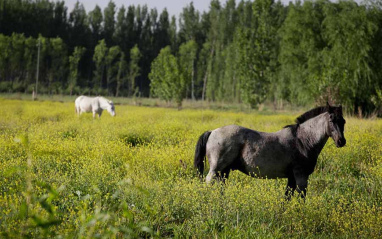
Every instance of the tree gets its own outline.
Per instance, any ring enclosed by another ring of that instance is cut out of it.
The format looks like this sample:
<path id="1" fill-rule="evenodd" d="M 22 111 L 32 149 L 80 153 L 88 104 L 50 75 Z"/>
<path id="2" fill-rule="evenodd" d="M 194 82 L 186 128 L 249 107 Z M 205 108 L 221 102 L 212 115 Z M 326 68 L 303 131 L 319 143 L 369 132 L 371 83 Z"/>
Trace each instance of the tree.
<path id="1" fill-rule="evenodd" d="M 9 59 L 11 52 L 11 50 L 9 46 L 10 45 L 10 41 L 9 37 L 6 36 L 1 34 L 0 37 L 0 77 L 1 81 L 7 81 L 8 79 L 7 80 L 8 71 L 7 71 Z"/>
<path id="2" fill-rule="evenodd" d="M 26 91 L 30 90 L 29 86 L 34 83 L 35 79 L 35 75 L 37 58 L 37 46 L 36 48 L 37 42 L 35 38 L 30 37 L 25 40 L 24 60 L 25 62 L 25 69 L 26 71 L 25 76 L 25 80 L 24 84 Z"/>
<path id="3" fill-rule="evenodd" d="M 284 93 L 284 97 L 292 103 L 305 104 L 312 102 L 319 92 L 322 92 L 316 83 L 319 82 L 322 72 L 321 68 L 323 59 L 321 53 L 325 46 L 325 42 L 322 37 L 322 22 L 324 18 L 323 11 L 324 2 L 318 2 L 314 5 L 312 2 L 306 1 L 302 7 L 300 1 L 296 5 L 290 4 L 287 16 L 280 30 L 280 54 L 279 58 L 281 66 L 281 70 L 280 75 L 282 75 L 284 80 L 281 85 L 288 91 Z"/>
<path id="4" fill-rule="evenodd" d="M 68 40 L 68 25 L 67 12 L 67 8 L 64 1 L 56 1 L 55 3 L 51 3 L 54 5 L 53 14 L 52 13 L 53 20 L 51 23 L 51 29 L 49 30 L 53 33 L 51 33 L 51 37 L 60 37 L 66 43 Z"/>
<path id="5" fill-rule="evenodd" d="M 114 45 L 113 36 L 113 35 L 115 31 L 115 15 L 116 9 L 115 11 L 116 6 L 114 2 L 111 0 L 110 0 L 107 6 L 104 10 L 104 34 L 105 40 L 107 45 L 111 46 Z"/>
<path id="6" fill-rule="evenodd" d="M 140 69 L 138 64 L 141 57 L 141 54 L 137 45 L 136 45 L 130 50 L 130 54 L 129 73 L 128 78 L 129 82 L 128 91 L 129 92 L 128 95 L 131 96 L 136 92 L 136 88 L 135 84 L 136 76 L 137 78 L 140 74 Z"/>
<path id="7" fill-rule="evenodd" d="M 8 55 L 8 62 L 9 64 L 7 68 L 7 71 L 9 71 L 9 78 L 11 82 L 11 87 L 14 88 L 14 83 L 18 84 L 21 79 L 23 71 L 24 63 L 24 48 L 25 38 L 23 34 L 16 34 L 14 32 L 10 38 L 10 44 L 8 45 L 10 49 L 10 54 L 6 54 Z"/>
<path id="8" fill-rule="evenodd" d="M 94 51 L 93 60 L 95 64 L 94 78 L 93 85 L 94 91 L 99 93 L 102 88 L 102 81 L 103 81 L 106 64 L 105 65 L 106 58 L 108 51 L 108 49 L 106 45 L 105 40 L 100 40 Z"/>
<path id="9" fill-rule="evenodd" d="M 223 100 L 231 102 L 240 102 L 240 78 L 238 70 L 240 67 L 240 63 L 239 59 L 238 48 L 236 42 L 228 44 L 225 48 L 223 52 L 223 56 L 225 60 L 224 68 L 223 83 L 220 89 L 224 95 Z"/>
<path id="10" fill-rule="evenodd" d="M 93 41 L 92 46 L 95 46 L 102 37 L 103 31 L 102 23 L 103 21 L 103 17 L 101 9 L 98 5 L 96 5 L 93 11 L 89 12 L 88 17 L 88 18 L 90 29 L 92 33 L 92 37 Z"/>
<path id="11" fill-rule="evenodd" d="M 69 65 L 70 75 L 68 87 L 71 96 L 73 93 L 73 89 L 76 87 L 78 78 L 78 69 L 79 63 L 85 51 L 85 48 L 83 47 L 75 47 L 74 51 L 72 55 L 73 56 L 69 56 Z"/>
<path id="12" fill-rule="evenodd" d="M 239 29 L 239 38 L 238 40 L 240 59 L 241 64 L 239 70 L 241 78 L 241 95 L 243 102 L 249 104 L 252 108 L 256 108 L 259 104 L 263 103 L 267 96 L 269 84 L 274 76 L 276 70 L 274 66 L 277 61 L 276 42 L 277 38 L 277 27 L 273 12 L 274 3 L 273 0 L 256 0 L 253 4 L 253 16 L 255 23 L 255 28 L 243 28 Z"/>
<path id="13" fill-rule="evenodd" d="M 106 55 L 106 60 L 105 58 L 107 72 L 106 77 L 106 87 L 110 95 L 110 93 L 111 89 L 115 88 L 111 86 L 112 84 L 115 80 L 118 72 L 118 68 L 119 66 L 116 62 L 120 59 L 119 55 L 121 54 L 121 50 L 119 46 L 112 46 L 108 51 Z"/>
<path id="14" fill-rule="evenodd" d="M 344 104 L 355 113 L 362 115 L 362 112 L 370 113 L 373 107 L 370 101 L 370 97 L 375 91 L 375 85 L 372 81 L 373 77 L 371 56 L 372 50 L 372 43 L 374 36 L 378 29 L 376 23 L 368 15 L 368 11 L 365 6 L 359 6 L 354 2 L 350 2 L 340 1 L 342 2 L 326 4 L 324 8 L 325 18 L 323 22 L 323 33 L 327 46 L 323 52 L 323 81 L 326 87 L 338 90 L 338 100 Z"/>
<path id="15" fill-rule="evenodd" d="M 171 54 L 171 50 L 169 46 L 162 49 L 159 54 L 154 60 L 151 66 L 151 71 L 148 78 L 152 81 L 150 85 L 152 94 L 166 101 L 166 102 L 170 102 L 172 99 L 176 99 L 178 105 L 181 104 L 180 95 L 176 93 L 180 92 L 179 91 L 178 84 L 180 76 L 179 72 L 176 58 Z"/>
<path id="16" fill-rule="evenodd" d="M 133 47 L 135 41 L 136 42 L 138 40 L 135 33 L 135 7 L 132 5 L 131 4 L 128 8 L 126 18 L 127 29 L 126 36 L 127 34 L 127 39 L 125 39 L 126 44 L 126 48 L 129 49 Z M 124 52 L 127 54 L 128 54 L 128 52 Z"/>
<path id="17" fill-rule="evenodd" d="M 179 56 L 178 58 L 179 62 L 179 66 L 181 77 L 182 84 L 184 84 L 184 86 L 185 90 L 189 84 L 191 87 L 191 97 L 194 101 L 195 99 L 194 89 L 195 83 L 195 65 L 197 50 L 197 45 L 195 41 L 191 40 L 181 45 L 179 49 Z"/>
<path id="18" fill-rule="evenodd" d="M 209 53 L 208 60 L 206 70 L 204 77 L 203 95 L 202 98 L 207 98 L 210 100 L 216 100 L 217 96 L 216 90 L 218 87 L 219 82 L 218 75 L 221 71 L 216 61 L 219 59 L 220 60 L 218 55 L 221 48 L 221 36 L 219 32 L 221 21 L 221 6 L 219 0 L 212 0 L 210 3 L 210 11 L 208 15 L 209 26 L 209 30 L 207 34 L 207 44 L 204 45 L 204 47 L 208 46 L 210 54 Z M 216 74 L 214 73 L 219 72 Z"/>
<path id="19" fill-rule="evenodd" d="M 125 55 L 124 52 L 121 52 L 119 60 L 117 64 L 118 64 L 118 69 L 116 81 L 117 81 L 116 90 L 115 96 L 117 97 L 119 96 L 121 87 L 124 85 L 126 77 L 125 77 L 127 69 L 127 63 L 125 59 Z"/>
<path id="20" fill-rule="evenodd" d="M 69 47 L 81 46 L 85 47 L 89 45 L 89 41 L 91 38 L 89 37 L 89 33 L 88 18 L 84 7 L 82 3 L 76 2 L 75 6 L 71 13 L 70 14 L 69 19 L 70 27 L 69 31 L 70 35 L 69 36 L 70 42 L 68 43 Z"/>
<path id="21" fill-rule="evenodd" d="M 50 67 L 48 70 L 48 88 L 51 94 L 53 93 L 57 93 L 62 90 L 63 84 L 64 86 L 65 75 L 67 71 L 67 64 L 68 62 L 66 45 L 61 38 L 52 38 L 48 40 L 51 48 L 48 54 L 50 59 Z"/>
<path id="22" fill-rule="evenodd" d="M 125 52 L 128 50 L 128 44 L 127 40 L 128 36 L 128 27 L 126 15 L 126 10 L 124 6 L 122 6 L 119 10 L 117 16 L 117 20 L 114 33 L 114 42 L 119 46 L 120 46 L 122 51 Z"/>
<path id="23" fill-rule="evenodd" d="M 168 12 L 166 8 L 165 7 L 160 15 L 157 27 L 154 32 L 155 49 L 158 51 L 164 47 L 168 45 L 171 45 L 170 38 L 170 25 Z"/>
<path id="24" fill-rule="evenodd" d="M 203 101 L 205 100 L 205 96 L 207 81 L 209 70 L 208 72 L 208 67 L 210 60 L 209 58 L 213 56 L 212 55 L 213 51 L 211 51 L 211 47 L 209 42 L 205 42 L 207 43 L 204 43 L 199 53 L 199 58 L 197 61 L 197 70 L 198 68 L 197 75 L 197 83 L 200 83 L 202 89 L 201 92 L 201 100 Z"/>
<path id="25" fill-rule="evenodd" d="M 192 2 L 187 6 L 185 7 L 180 15 L 179 22 L 179 39 L 181 43 L 186 42 L 190 40 L 192 40 L 196 41 L 197 39 L 199 28 L 199 23 L 200 15 L 198 11 L 194 8 L 193 2 Z"/>

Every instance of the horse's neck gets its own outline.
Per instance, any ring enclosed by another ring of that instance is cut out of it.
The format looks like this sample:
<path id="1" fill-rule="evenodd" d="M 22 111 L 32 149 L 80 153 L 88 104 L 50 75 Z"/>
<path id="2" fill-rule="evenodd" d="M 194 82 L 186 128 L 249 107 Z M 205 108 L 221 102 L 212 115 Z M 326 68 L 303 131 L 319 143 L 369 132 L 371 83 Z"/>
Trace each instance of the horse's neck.
<path id="1" fill-rule="evenodd" d="M 102 97 L 98 97 L 99 104 L 101 108 L 105 110 L 105 108 L 106 110 L 109 104 L 108 101 L 104 98 Z"/>
<path id="2" fill-rule="evenodd" d="M 327 141 L 329 137 L 327 132 L 328 126 L 327 113 L 323 113 L 299 125 L 298 131 L 297 132 L 297 136 L 300 140 L 301 144 L 301 149 L 306 156 L 316 156 L 320 153 Z"/>

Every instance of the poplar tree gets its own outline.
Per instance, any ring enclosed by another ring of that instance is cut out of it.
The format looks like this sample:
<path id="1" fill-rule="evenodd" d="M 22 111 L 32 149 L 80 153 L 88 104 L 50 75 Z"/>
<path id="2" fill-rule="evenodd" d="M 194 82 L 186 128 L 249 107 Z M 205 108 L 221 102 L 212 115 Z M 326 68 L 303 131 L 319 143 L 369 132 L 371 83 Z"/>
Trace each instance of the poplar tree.
<path id="1" fill-rule="evenodd" d="M 138 92 L 136 86 L 135 82 L 137 77 L 140 75 L 140 69 L 139 64 L 138 64 L 141 57 L 141 54 L 139 49 L 137 45 L 135 45 L 130 51 L 129 73 L 128 76 L 129 83 L 128 90 L 128 96 L 135 96 L 136 92 Z"/>
<path id="2" fill-rule="evenodd" d="M 73 54 L 70 56 L 69 57 L 69 64 L 70 76 L 68 84 L 68 89 L 71 96 L 73 93 L 73 91 L 77 85 L 78 77 L 78 73 L 79 63 L 85 51 L 85 48 L 83 47 L 75 47 Z"/>
<path id="3" fill-rule="evenodd" d="M 108 49 L 106 45 L 105 40 L 100 40 L 98 44 L 95 48 L 94 51 L 93 60 L 95 64 L 93 87 L 95 93 L 100 93 L 100 92 L 102 88 L 102 82 L 104 77 L 106 64 L 106 58 L 108 51 Z"/>
<path id="4" fill-rule="evenodd" d="M 116 91 L 115 95 L 117 98 L 120 94 L 120 90 L 122 86 L 123 88 L 126 78 L 127 65 L 126 58 L 124 52 L 121 52 L 119 60 L 117 64 L 118 64 L 118 70 L 116 80 L 117 82 L 116 87 Z"/>
<path id="5" fill-rule="evenodd" d="M 107 6 L 104 10 L 104 37 L 106 44 L 110 46 L 114 45 L 113 36 L 113 35 L 115 31 L 115 17 L 116 7 L 115 3 L 111 0 L 110 0 Z"/>
<path id="6" fill-rule="evenodd" d="M 330 4 L 326 4 L 324 10 L 325 18 L 323 22 L 324 29 L 323 32 L 324 38 L 327 43 L 327 47 L 323 52 L 323 71 L 327 83 L 327 87 L 337 88 L 338 98 L 336 99 L 347 105 L 355 114 L 370 113 L 372 106 L 370 101 L 370 97 L 373 93 L 376 85 L 372 82 L 373 78 L 373 71 L 371 67 L 373 63 L 371 57 L 372 43 L 375 33 L 378 28 L 375 22 L 368 15 L 368 9 L 364 6 L 358 6 L 356 2 L 351 2 L 339 1 L 341 2 Z"/>
<path id="7" fill-rule="evenodd" d="M 179 63 L 179 67 L 181 76 L 182 86 L 185 90 L 190 86 L 191 90 L 191 97 L 194 101 L 195 99 L 194 89 L 195 87 L 195 65 L 197 50 L 197 45 L 195 41 L 194 40 L 190 40 L 179 47 L 179 55 L 178 59 Z M 181 93 L 184 94 L 186 93 Z"/>
<path id="8" fill-rule="evenodd" d="M 178 93 L 184 89 L 179 89 L 180 83 L 179 85 L 180 74 L 178 68 L 177 60 L 175 56 L 171 54 L 171 50 L 169 45 L 161 50 L 157 58 L 155 58 L 151 66 L 151 71 L 149 77 L 151 81 L 150 87 L 152 95 L 158 97 L 164 100 L 168 103 L 174 99 L 177 103 L 181 105 L 181 95 Z"/>
<path id="9" fill-rule="evenodd" d="M 98 41 L 102 39 L 103 31 L 103 27 L 102 25 L 103 21 L 103 17 L 101 9 L 97 4 L 94 9 L 88 14 L 88 20 L 90 28 L 92 35 L 92 44 L 93 46 L 97 45 Z"/>

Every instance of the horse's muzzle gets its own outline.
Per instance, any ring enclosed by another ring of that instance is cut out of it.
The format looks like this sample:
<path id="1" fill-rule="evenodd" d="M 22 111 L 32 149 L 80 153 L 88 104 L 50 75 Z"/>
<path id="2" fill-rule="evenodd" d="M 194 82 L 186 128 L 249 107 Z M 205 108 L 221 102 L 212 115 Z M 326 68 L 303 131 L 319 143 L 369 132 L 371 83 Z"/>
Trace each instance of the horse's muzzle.
<path id="1" fill-rule="evenodd" d="M 338 148 L 343 147 L 346 145 L 346 139 L 344 138 L 340 138 L 342 139 L 338 139 L 336 142 L 336 144 Z"/>

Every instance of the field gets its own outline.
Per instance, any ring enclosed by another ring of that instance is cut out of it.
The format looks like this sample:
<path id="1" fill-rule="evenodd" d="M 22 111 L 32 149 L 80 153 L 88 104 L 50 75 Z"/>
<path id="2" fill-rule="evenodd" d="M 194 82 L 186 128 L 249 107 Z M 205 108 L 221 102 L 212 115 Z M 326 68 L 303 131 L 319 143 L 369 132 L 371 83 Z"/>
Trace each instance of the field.
<path id="1" fill-rule="evenodd" d="M 296 197 L 289 202 L 284 201 L 285 179 L 271 180 L 254 179 L 235 171 L 224 187 L 220 184 L 208 185 L 200 182 L 192 166 L 195 145 L 198 137 L 205 131 L 229 124 L 237 124 L 261 131 L 272 132 L 294 122 L 298 114 L 245 113 L 190 109 L 179 111 L 175 109 L 121 105 L 116 106 L 117 117 L 113 118 L 105 112 L 101 119 L 93 121 L 90 114 L 76 117 L 73 102 L 62 102 L 9 100 L 0 98 L 0 238 L 45 237 L 70 238 L 138 238 L 161 238 L 165 237 L 188 238 L 379 238 L 382 234 L 382 119 L 364 120 L 346 117 L 345 134 L 348 146 L 339 149 L 329 140 L 319 158 L 315 171 L 310 177 L 306 202 L 302 202 Z"/>

